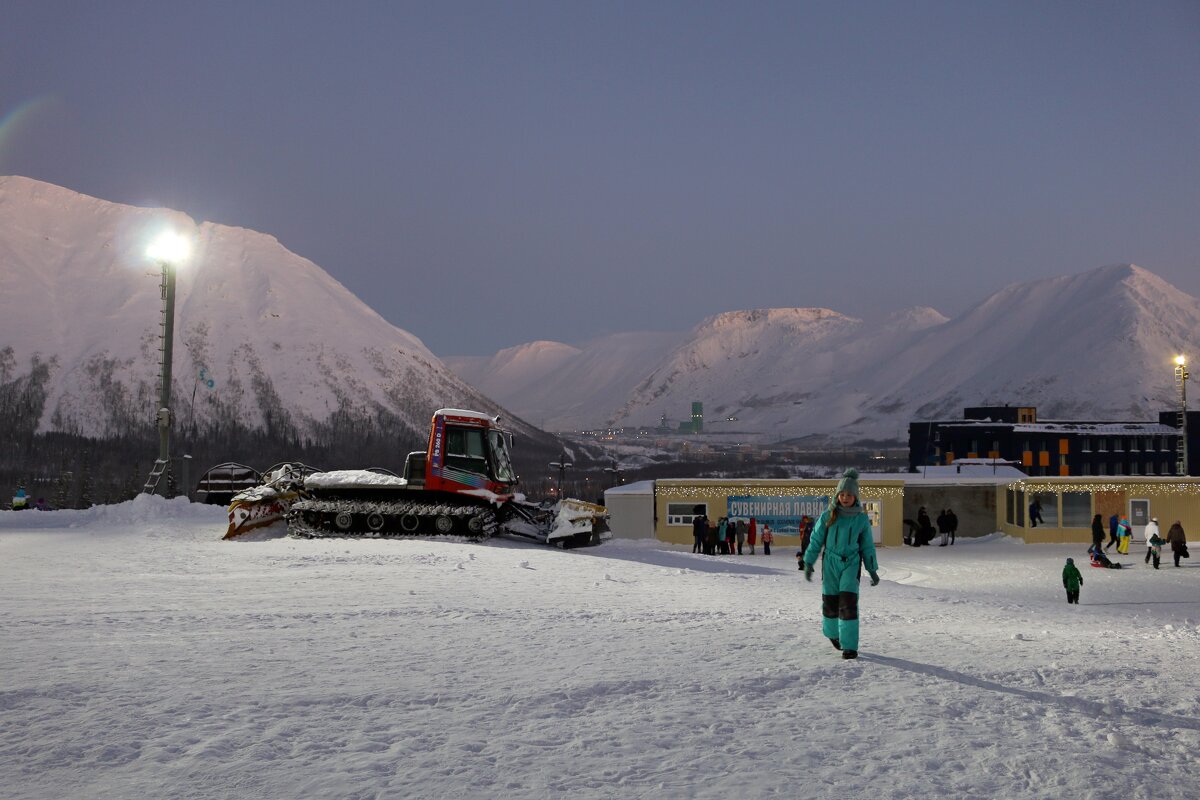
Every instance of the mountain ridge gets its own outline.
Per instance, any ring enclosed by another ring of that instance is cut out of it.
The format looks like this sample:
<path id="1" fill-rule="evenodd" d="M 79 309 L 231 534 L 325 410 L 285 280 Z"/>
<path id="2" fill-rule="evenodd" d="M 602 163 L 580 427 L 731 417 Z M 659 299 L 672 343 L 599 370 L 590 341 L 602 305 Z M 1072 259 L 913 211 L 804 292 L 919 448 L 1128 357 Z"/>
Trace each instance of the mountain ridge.
<path id="1" fill-rule="evenodd" d="M 687 420 L 694 400 L 704 403 L 707 430 L 784 438 L 903 440 L 910 420 L 957 416 L 965 405 L 1006 404 L 1037 405 L 1041 416 L 1145 419 L 1176 401 L 1170 357 L 1200 350 L 1200 302 L 1138 265 L 1121 264 L 1006 286 L 951 319 L 928 307 L 907 308 L 873 319 L 860 319 L 829 308 L 757 308 L 712 314 L 686 332 L 624 331 L 577 345 L 542 340 L 504 349 L 489 357 L 437 357 L 415 334 L 391 324 L 312 261 L 287 250 L 275 237 L 243 228 L 194 221 L 178 211 L 121 206 L 27 178 L 0 177 L 0 405 L 33 428 L 102 438 L 149 427 L 157 403 L 158 331 L 161 305 L 159 268 L 143 256 L 150 233 L 168 224 L 190 230 L 196 244 L 195 265 L 178 273 L 174 394 L 177 421 L 204 432 L 238 424 L 289 441 L 330 438 L 336 430 L 403 430 L 423 439 L 433 408 L 460 405 L 503 415 L 520 434 L 551 442 L 536 427 L 565 431 L 608 426 L 656 427 L 660 419 Z"/>
<path id="2" fill-rule="evenodd" d="M 875 320 L 860 320 L 830 309 L 759 309 L 725 312 L 703 319 L 637 383 L 621 405 L 572 406 L 550 421 L 560 429 L 609 425 L 655 426 L 660 418 L 686 420 L 693 399 L 704 403 L 707 430 L 735 429 L 786 438 L 807 437 L 839 442 L 858 438 L 904 440 L 909 420 L 960 416 L 963 406 L 997 404 L 1037 405 L 1043 417 L 1145 419 L 1178 402 L 1169 362 L 1176 352 L 1196 352 L 1200 343 L 1200 302 L 1140 265 L 1114 264 L 1078 273 L 1005 286 L 951 319 L 928 307 L 904 309 Z M 507 386 L 493 382 L 488 393 L 520 409 L 533 402 L 553 407 L 551 398 L 516 397 Z"/>

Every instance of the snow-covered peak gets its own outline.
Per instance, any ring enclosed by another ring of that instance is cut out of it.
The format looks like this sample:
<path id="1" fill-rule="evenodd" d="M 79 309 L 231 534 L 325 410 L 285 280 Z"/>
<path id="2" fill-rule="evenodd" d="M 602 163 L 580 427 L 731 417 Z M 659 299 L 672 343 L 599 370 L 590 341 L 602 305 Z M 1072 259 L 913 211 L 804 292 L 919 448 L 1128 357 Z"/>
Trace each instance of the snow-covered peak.
<path id="1" fill-rule="evenodd" d="M 234 418 L 253 428 L 270 425 L 297 436 L 337 414 L 371 420 L 390 413 L 420 432 L 434 407 L 456 404 L 494 412 L 495 406 L 446 369 L 416 336 L 391 324 L 314 263 L 287 250 L 274 236 L 246 229 L 193 220 L 180 212 L 111 203 L 28 178 L 0 177 L 0 348 L 11 347 L 12 368 L 18 376 L 31 369 L 32 359 L 52 362 L 38 428 L 102 436 L 123 434 L 146 423 L 156 397 L 161 310 L 161 269 L 144 255 L 149 240 L 167 226 L 184 232 L 193 240 L 193 255 L 178 268 L 175 316 L 174 391 L 184 407 L 175 409 L 182 422 L 201 426 Z"/>
<path id="2" fill-rule="evenodd" d="M 922 306 L 915 306 L 889 314 L 882 319 L 881 327 L 888 330 L 897 330 L 914 331 L 932 327 L 943 324 L 950 319 L 932 307 Z"/>

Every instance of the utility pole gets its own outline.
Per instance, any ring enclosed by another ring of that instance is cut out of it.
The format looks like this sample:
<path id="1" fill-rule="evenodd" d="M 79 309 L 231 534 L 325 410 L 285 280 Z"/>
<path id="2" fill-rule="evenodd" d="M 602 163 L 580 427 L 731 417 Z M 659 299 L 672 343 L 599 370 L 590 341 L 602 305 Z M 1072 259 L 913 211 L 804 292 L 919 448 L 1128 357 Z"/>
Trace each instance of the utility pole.
<path id="1" fill-rule="evenodd" d="M 169 444 L 172 416 L 170 408 L 171 392 L 176 270 L 187 256 L 190 246 L 186 239 L 174 233 L 165 233 L 156 240 L 147 251 L 147 255 L 159 264 L 162 274 L 162 334 L 160 374 L 160 393 L 159 404 L 155 417 L 159 435 L 159 456 L 143 489 L 144 494 L 154 494 L 159 490 L 162 476 L 170 470 Z"/>
<path id="2" fill-rule="evenodd" d="M 1180 476 L 1188 476 L 1188 446 L 1186 384 L 1189 375 L 1186 366 L 1186 357 L 1181 354 L 1175 357 L 1175 376 L 1179 389 L 1180 395 L 1179 426 L 1181 433 L 1177 461 L 1176 474 Z"/>

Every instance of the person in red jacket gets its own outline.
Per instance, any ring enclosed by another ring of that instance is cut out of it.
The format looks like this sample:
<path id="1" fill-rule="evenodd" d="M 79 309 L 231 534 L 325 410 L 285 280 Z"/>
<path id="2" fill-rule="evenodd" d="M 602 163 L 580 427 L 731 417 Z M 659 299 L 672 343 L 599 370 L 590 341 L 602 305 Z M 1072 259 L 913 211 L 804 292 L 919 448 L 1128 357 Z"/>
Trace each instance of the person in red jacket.
<path id="1" fill-rule="evenodd" d="M 751 517 L 749 521 L 747 540 L 750 550 L 750 554 L 755 554 L 755 549 L 757 538 L 757 527 L 756 518 Z"/>
<path id="2" fill-rule="evenodd" d="M 764 551 L 764 555 L 770 555 L 770 548 L 773 541 L 773 535 L 768 523 L 764 523 L 763 527 L 762 536 L 761 535 Z"/>

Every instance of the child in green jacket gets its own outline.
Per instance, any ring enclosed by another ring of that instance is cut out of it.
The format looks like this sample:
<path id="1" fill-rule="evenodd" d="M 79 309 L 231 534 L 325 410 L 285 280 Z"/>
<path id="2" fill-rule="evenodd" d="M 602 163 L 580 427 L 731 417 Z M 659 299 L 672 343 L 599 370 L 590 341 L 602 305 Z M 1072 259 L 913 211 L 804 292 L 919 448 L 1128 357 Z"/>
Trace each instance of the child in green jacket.
<path id="1" fill-rule="evenodd" d="M 1066 591 L 1068 603 L 1079 604 L 1079 599 L 1080 589 L 1083 581 L 1081 574 L 1074 564 L 1072 557 L 1067 559 L 1062 573 L 1063 584 Z"/>

